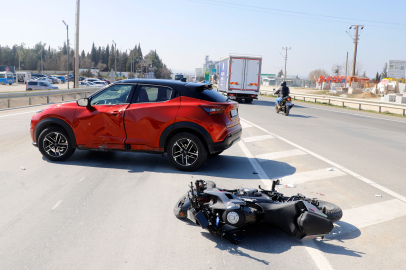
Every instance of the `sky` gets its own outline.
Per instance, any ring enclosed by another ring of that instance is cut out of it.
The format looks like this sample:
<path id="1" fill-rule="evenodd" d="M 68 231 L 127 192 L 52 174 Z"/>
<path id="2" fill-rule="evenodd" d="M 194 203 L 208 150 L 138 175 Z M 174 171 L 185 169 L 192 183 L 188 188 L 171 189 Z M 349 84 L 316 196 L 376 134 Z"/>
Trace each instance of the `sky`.
<path id="1" fill-rule="evenodd" d="M 157 0 L 137 1 L 131 0 L 99 1 L 80 0 L 80 51 L 84 50 L 88 53 L 94 41 L 96 46 L 105 46 L 114 40 L 120 50 L 130 49 L 140 42 L 144 55 L 155 49 L 165 64 L 175 72 L 194 73 L 194 69 L 202 66 L 206 54 L 214 61 L 230 53 L 262 55 L 263 59 L 262 73 L 277 73 L 285 64 L 283 47 L 289 47 L 287 65 L 287 74 L 307 77 L 311 70 L 322 68 L 331 74 L 333 64 L 345 66 L 347 51 L 351 62 L 354 51 L 354 44 L 352 39 L 345 31 L 353 34 L 349 27 L 356 24 L 365 26 L 360 33 L 357 58 L 367 76 L 374 77 L 377 71 L 381 72 L 384 64 L 389 60 L 406 60 L 406 22 L 403 18 L 406 7 L 406 1 L 344 0 L 339 2 L 312 0 L 286 0 L 282 1 L 264 0 Z M 10 46 L 23 43 L 30 48 L 40 41 L 54 48 L 61 46 L 66 39 L 66 28 L 62 20 L 68 24 L 70 44 L 74 45 L 76 0 L 19 0 L 17 5 L 2 13 L 1 20 L 9 27 L 2 27 L 0 38 L 0 46 Z"/>

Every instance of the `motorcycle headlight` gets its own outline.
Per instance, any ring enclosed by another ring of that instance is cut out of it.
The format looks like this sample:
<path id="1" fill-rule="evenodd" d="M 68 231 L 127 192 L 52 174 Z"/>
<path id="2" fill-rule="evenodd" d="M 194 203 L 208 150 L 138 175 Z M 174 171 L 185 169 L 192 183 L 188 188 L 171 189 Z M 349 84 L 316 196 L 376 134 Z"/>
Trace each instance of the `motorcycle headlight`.
<path id="1" fill-rule="evenodd" d="M 234 212 L 229 212 L 227 215 L 227 220 L 230 224 L 234 224 L 238 223 L 239 219 L 239 217 L 238 213 Z"/>

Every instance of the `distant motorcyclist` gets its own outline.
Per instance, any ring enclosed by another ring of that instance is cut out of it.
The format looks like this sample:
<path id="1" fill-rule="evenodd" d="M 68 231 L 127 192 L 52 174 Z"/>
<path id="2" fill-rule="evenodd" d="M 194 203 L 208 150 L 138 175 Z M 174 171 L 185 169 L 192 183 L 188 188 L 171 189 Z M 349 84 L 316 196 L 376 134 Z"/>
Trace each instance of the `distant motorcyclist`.
<path id="1" fill-rule="evenodd" d="M 276 91 L 274 93 L 275 95 L 279 95 L 279 96 L 276 100 L 277 104 L 279 104 L 282 100 L 285 97 L 289 96 L 290 92 L 289 87 L 286 86 L 286 82 L 285 81 L 281 83 L 281 87 Z"/>

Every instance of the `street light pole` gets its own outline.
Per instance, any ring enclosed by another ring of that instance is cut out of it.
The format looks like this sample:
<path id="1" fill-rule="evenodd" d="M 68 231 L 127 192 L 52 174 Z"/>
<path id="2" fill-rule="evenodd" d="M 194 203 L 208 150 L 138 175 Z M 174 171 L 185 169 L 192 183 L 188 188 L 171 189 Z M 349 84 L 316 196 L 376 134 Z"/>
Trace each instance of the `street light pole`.
<path id="1" fill-rule="evenodd" d="M 68 26 L 63 19 L 62 22 L 66 25 L 67 33 L 67 74 L 68 88 L 69 90 L 69 45 L 68 30 Z"/>
<path id="2" fill-rule="evenodd" d="M 76 20 L 76 31 L 75 38 L 74 65 L 74 86 L 75 88 L 79 88 L 79 24 L 80 4 L 80 0 L 77 0 Z"/>
<path id="3" fill-rule="evenodd" d="M 114 43 L 115 47 L 115 72 L 117 73 L 116 61 L 117 57 L 117 47 L 115 42 L 114 41 L 114 40 L 111 41 Z"/>
<path id="4" fill-rule="evenodd" d="M 285 69 L 284 80 L 285 82 L 287 77 L 285 76 L 287 75 L 286 72 L 287 58 L 287 50 L 291 50 L 291 47 L 287 48 L 289 47 L 283 47 L 282 49 L 286 51 L 285 56 Z"/>

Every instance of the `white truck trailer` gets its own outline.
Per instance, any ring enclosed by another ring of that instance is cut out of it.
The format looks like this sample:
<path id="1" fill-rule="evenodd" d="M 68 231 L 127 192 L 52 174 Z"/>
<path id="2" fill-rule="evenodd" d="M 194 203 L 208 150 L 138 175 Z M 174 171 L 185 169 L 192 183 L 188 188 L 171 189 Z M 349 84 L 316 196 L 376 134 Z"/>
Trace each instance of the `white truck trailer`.
<path id="1" fill-rule="evenodd" d="M 229 54 L 229 55 L 221 58 L 219 64 L 219 76 L 218 91 L 221 92 L 229 98 L 238 101 L 242 101 L 243 98 L 246 103 L 251 103 L 254 99 L 258 99 L 260 87 L 260 78 L 262 62 L 262 56 Z"/>

